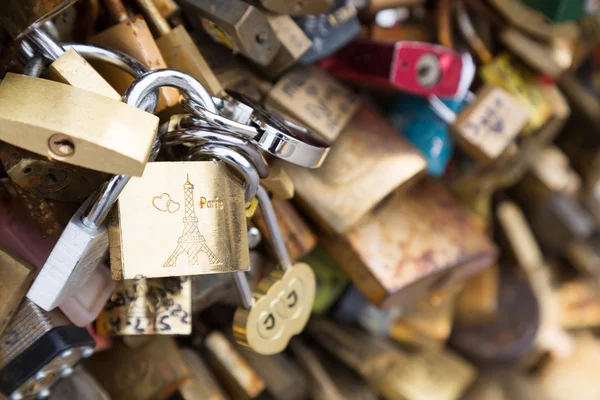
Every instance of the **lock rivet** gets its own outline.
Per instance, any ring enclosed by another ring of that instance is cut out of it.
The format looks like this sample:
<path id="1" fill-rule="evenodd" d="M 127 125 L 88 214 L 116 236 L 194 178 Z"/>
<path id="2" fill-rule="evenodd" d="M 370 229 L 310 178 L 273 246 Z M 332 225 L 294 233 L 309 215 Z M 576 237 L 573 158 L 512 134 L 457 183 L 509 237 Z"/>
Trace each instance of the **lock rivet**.
<path id="1" fill-rule="evenodd" d="M 53 156 L 58 157 L 71 157 L 75 152 L 75 145 L 73 141 L 69 136 L 62 134 L 55 134 L 49 138 L 48 145 L 49 149 Z"/>

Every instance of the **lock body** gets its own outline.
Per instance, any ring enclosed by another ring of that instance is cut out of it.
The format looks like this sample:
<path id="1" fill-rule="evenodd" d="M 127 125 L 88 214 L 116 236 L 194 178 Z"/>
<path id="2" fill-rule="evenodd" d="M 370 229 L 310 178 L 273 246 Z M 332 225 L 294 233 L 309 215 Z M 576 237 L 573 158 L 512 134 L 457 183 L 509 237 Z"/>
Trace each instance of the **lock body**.
<path id="1" fill-rule="evenodd" d="M 223 162 L 165 162 L 149 163 L 142 178 L 132 178 L 121 194 L 117 205 L 120 219 L 120 247 L 123 279 L 134 279 L 142 277 L 160 277 L 243 271 L 248 269 L 249 262 L 244 197 L 242 185 Z M 112 243 L 111 250 L 118 245 Z"/>
<path id="2" fill-rule="evenodd" d="M 265 101 L 265 106 L 281 112 L 311 129 L 332 144 L 348 124 L 360 107 L 360 100 L 355 94 L 330 75 L 315 67 L 298 67 L 287 73 L 281 78 L 269 92 Z"/>
<path id="3" fill-rule="evenodd" d="M 422 156 L 379 115 L 367 106 L 362 105 L 332 147 L 326 160 L 320 168 L 313 170 L 302 168 L 286 163 L 285 168 L 294 183 L 299 204 L 317 222 L 326 230 L 342 233 L 348 230 L 390 193 L 400 187 L 408 187 L 424 173 L 426 163 Z"/>
<path id="4" fill-rule="evenodd" d="M 224 392 L 216 378 L 208 367 L 205 360 L 195 351 L 189 348 L 183 348 L 180 352 L 190 373 L 190 379 L 179 388 L 179 395 L 184 400 L 206 399 L 213 400 L 228 400 Z"/>
<path id="5" fill-rule="evenodd" d="M 0 392 L 8 397 L 12 395 L 16 396 L 20 395 L 24 397 L 40 395 L 49 391 L 50 387 L 64 376 L 68 376 L 72 371 L 73 367 L 83 358 L 92 355 L 95 342 L 85 329 L 71 325 L 66 317 L 58 310 L 46 313 L 30 301 L 26 299 L 21 305 L 0 340 Z"/>
<path id="6" fill-rule="evenodd" d="M 28 289 L 33 279 L 35 268 L 23 260 L 14 257 L 4 249 L 0 249 L 0 336 L 4 331 L 12 317 L 18 309 L 21 302 L 25 296 Z"/>
<path id="7" fill-rule="evenodd" d="M 97 331 L 103 335 L 144 335 L 148 334 L 185 335 L 191 334 L 191 287 L 192 283 L 190 277 L 174 277 L 168 278 L 130 280 L 119 281 L 115 290 L 97 320 Z"/>
<path id="8" fill-rule="evenodd" d="M 33 152 L 71 164 L 115 174 L 142 175 L 158 125 L 157 117 L 125 104 L 85 90 L 42 79 L 9 73 L 0 84 L 0 105 L 3 129 L 0 139 Z M 57 111 L 62 118 L 56 118 Z"/>
<path id="9" fill-rule="evenodd" d="M 280 44 L 280 48 L 272 61 L 262 69 L 269 78 L 276 78 L 294 65 L 312 46 L 312 42 L 292 19 L 290 16 L 273 14 L 268 13 L 267 19 Z"/>
<path id="10" fill-rule="evenodd" d="M 431 293 L 491 265 L 497 257 L 497 249 L 481 229 L 478 221 L 456 202 L 441 184 L 428 177 L 404 195 L 396 193 L 382 206 L 374 210 L 370 215 L 342 236 L 324 236 L 324 245 L 363 294 L 374 304 L 385 307 L 405 303 L 425 293 Z M 374 232 L 384 232 L 388 240 L 382 243 Z M 443 224 L 439 221 L 449 221 Z"/>

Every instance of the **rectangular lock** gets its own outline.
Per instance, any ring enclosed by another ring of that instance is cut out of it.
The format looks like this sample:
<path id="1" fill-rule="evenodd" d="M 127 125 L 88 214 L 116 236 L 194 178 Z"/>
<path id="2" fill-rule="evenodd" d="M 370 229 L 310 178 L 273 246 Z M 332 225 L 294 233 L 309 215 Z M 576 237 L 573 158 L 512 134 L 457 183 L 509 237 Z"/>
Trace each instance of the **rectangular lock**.
<path id="1" fill-rule="evenodd" d="M 177 345 L 173 339 L 165 336 L 157 336 L 136 348 L 131 348 L 121 342 L 115 342 L 110 350 L 98 354 L 86 361 L 84 365 L 108 392 L 113 400 L 124 400 L 128 399 L 145 400 L 166 400 L 173 394 L 189 379 L 190 373 Z"/>
<path id="2" fill-rule="evenodd" d="M 183 7 L 188 11 L 188 16 L 203 27 L 213 40 L 232 49 L 234 53 L 239 52 L 254 62 L 259 65 L 268 65 L 275 57 L 280 48 L 280 44 L 273 30 L 268 23 L 265 14 L 257 8 L 241 0 L 233 0 L 226 3 L 212 0 L 183 0 Z"/>
<path id="3" fill-rule="evenodd" d="M 360 107 L 360 98 L 332 76 L 315 67 L 298 67 L 283 76 L 268 94 L 265 103 L 266 107 L 274 109 L 291 117 L 320 135 L 332 144 L 350 122 Z"/>
<path id="4" fill-rule="evenodd" d="M 154 334 L 171 335 L 189 335 L 191 331 L 191 278 L 186 276 L 167 278 L 131 280 L 118 281 L 116 288 L 97 320 L 97 331 L 103 335 L 150 335 Z"/>
<path id="5" fill-rule="evenodd" d="M 75 3 L 78 0 L 7 0 L 3 5 L 0 15 L 0 21 L 2 25 L 10 34 L 15 40 L 27 34 L 32 29 L 51 19 Z"/>
<path id="6" fill-rule="evenodd" d="M 179 398 L 182 400 L 197 400 L 201 399 L 210 400 L 227 400 L 226 396 L 215 377 L 206 364 L 205 360 L 195 351 L 189 348 L 183 348 L 180 352 L 190 373 L 190 379 L 179 388 Z"/>
<path id="7" fill-rule="evenodd" d="M 295 185 L 297 197 L 303 209 L 325 229 L 339 233 L 347 231 L 396 188 L 405 188 L 419 178 L 425 171 L 426 163 L 422 156 L 379 115 L 368 106 L 362 105 L 332 147 L 326 160 L 320 168 L 311 170 L 290 164 L 283 164 Z"/>
<path id="8" fill-rule="evenodd" d="M 233 399 L 257 399 L 266 389 L 266 385 L 262 378 L 260 377 L 241 355 L 234 344 L 229 341 L 222 333 L 216 331 L 209 334 L 206 338 L 204 342 L 209 358 L 209 364 L 219 379 L 223 384 L 229 396 Z"/>
<path id="9" fill-rule="evenodd" d="M 92 400 L 111 400 L 110 396 L 102 386 L 98 382 L 83 366 L 80 365 L 75 368 L 73 374 L 68 379 L 64 379 L 53 387 L 51 396 L 48 398 L 51 400 L 77 400 L 81 399 Z"/>
<path id="10" fill-rule="evenodd" d="M 147 162 L 158 124 L 157 117 L 118 101 L 81 89 L 47 80 L 9 73 L 0 84 L 0 104 L 1 120 L 3 128 L 0 139 L 9 143 L 39 154 L 46 155 L 58 160 L 81 166 L 114 174 L 141 175 Z M 61 116 L 57 119 L 57 107 Z"/>
<path id="11" fill-rule="evenodd" d="M 464 108 L 453 123 L 452 127 L 458 142 L 468 154 L 485 165 L 494 161 L 510 146 L 529 120 L 530 114 L 521 104 L 502 88 L 486 85 L 477 92 L 475 101 Z"/>
<path id="12" fill-rule="evenodd" d="M 249 265 L 244 196 L 241 184 L 230 172 L 224 162 L 196 161 L 192 162 L 154 162 L 148 164 L 141 178 L 132 178 L 119 197 L 117 205 L 120 221 L 120 237 L 116 237 L 120 245 L 120 254 L 123 279 L 148 278 L 228 272 L 247 270 Z M 112 243 L 111 249 L 119 245 Z M 113 272 L 113 276 L 119 276 L 118 272 Z"/>
<path id="13" fill-rule="evenodd" d="M 475 273 L 493 264 L 497 256 L 497 249 L 483 231 L 477 220 L 462 207 L 438 181 L 427 178 L 404 195 L 395 192 L 381 207 L 375 209 L 357 225 L 341 236 L 324 236 L 322 243 L 362 293 L 374 304 L 384 307 L 405 303 L 425 293 L 430 293 Z M 386 238 L 385 242 L 380 240 L 382 233 Z"/>
<path id="14" fill-rule="evenodd" d="M 24 260 L 15 257 L 0 246 L 0 337 L 10 322 L 11 318 L 18 309 L 21 302 L 25 296 L 33 279 L 35 272 L 35 267 L 31 265 Z"/>
<path id="15" fill-rule="evenodd" d="M 294 65 L 300 58 L 305 53 L 313 46 L 311 41 L 289 15 L 285 15 L 266 13 L 268 23 L 271 27 L 277 38 L 280 44 L 280 48 L 272 61 L 267 65 L 262 67 L 263 72 L 270 78 L 276 78 Z"/>
<path id="16" fill-rule="evenodd" d="M 272 203 L 282 235 L 291 259 L 294 262 L 308 254 L 317 244 L 317 238 L 313 232 L 294 207 L 289 201 L 283 200 L 273 200 Z M 267 242 L 272 244 L 272 241 L 261 210 L 258 208 L 255 214 L 253 220 Z"/>
<path id="17" fill-rule="evenodd" d="M 64 376 L 68 376 L 72 372 L 72 368 L 83 358 L 88 357 L 93 353 L 94 341 L 85 328 L 81 328 L 71 325 L 67 318 L 58 310 L 47 313 L 28 300 L 24 300 L 0 340 L 0 392 L 8 397 L 24 398 L 47 395 L 52 385 Z"/>

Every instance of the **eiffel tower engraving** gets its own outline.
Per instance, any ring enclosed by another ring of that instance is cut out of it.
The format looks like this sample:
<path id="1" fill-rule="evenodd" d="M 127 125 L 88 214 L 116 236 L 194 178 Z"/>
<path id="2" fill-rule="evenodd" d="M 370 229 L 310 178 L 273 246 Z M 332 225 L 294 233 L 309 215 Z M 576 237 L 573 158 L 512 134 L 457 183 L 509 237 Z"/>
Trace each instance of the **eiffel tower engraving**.
<path id="1" fill-rule="evenodd" d="M 178 257 L 182 254 L 187 253 L 189 265 L 198 265 L 198 253 L 203 252 L 208 256 L 210 265 L 217 265 L 222 263 L 219 259 L 208 247 L 205 239 L 200 233 L 198 225 L 198 219 L 195 213 L 193 195 L 194 186 L 190 183 L 188 174 L 187 179 L 183 186 L 185 199 L 185 215 L 183 219 L 184 228 L 183 233 L 178 240 L 178 244 L 174 251 L 162 267 L 175 267 Z"/>

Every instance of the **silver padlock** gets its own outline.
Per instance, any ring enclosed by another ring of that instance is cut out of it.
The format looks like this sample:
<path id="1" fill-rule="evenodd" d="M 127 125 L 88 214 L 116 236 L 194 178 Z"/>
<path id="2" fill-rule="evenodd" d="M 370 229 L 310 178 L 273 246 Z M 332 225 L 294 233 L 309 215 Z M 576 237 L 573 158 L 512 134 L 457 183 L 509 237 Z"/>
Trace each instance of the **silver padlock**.
<path id="1" fill-rule="evenodd" d="M 26 296 L 48 312 L 70 297 L 83 286 L 108 249 L 108 236 L 104 221 L 110 209 L 129 180 L 130 176 L 118 175 L 110 179 L 102 188 L 98 196 L 92 195 L 71 219 Z M 150 72 L 136 79 L 128 89 L 123 98 L 125 103 L 152 113 L 156 106 L 156 102 L 151 101 L 151 95 L 158 87 L 171 86 L 179 89 L 212 112 L 217 112 L 210 95 L 198 81 L 188 75 L 176 70 L 163 69 Z M 161 143 L 155 139 L 151 158 L 156 157 Z"/>

